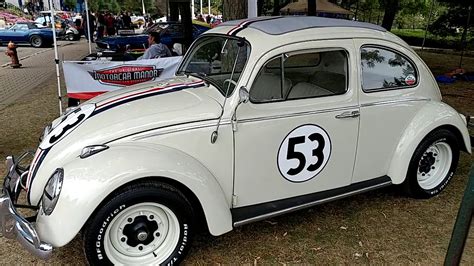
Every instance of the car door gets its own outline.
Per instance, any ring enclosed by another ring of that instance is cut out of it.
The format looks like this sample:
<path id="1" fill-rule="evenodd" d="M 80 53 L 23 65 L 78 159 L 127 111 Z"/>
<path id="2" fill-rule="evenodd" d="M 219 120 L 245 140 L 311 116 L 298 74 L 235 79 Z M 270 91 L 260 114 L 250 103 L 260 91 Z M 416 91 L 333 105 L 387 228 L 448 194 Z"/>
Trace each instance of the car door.
<path id="1" fill-rule="evenodd" d="M 27 24 L 17 24 L 17 26 L 18 26 L 16 31 L 17 37 L 17 42 L 29 42 L 29 37 L 28 39 L 29 33 L 29 28 Z"/>
<path id="2" fill-rule="evenodd" d="M 353 40 L 338 40 L 300 43 L 283 47 L 264 55 L 259 61 L 249 82 L 250 102 L 240 105 L 236 110 L 235 153 L 234 208 L 250 206 L 271 202 L 274 210 L 280 201 L 284 205 L 286 199 L 347 186 L 351 183 L 358 134 L 359 114 L 357 94 L 354 90 L 357 78 L 351 70 L 356 67 L 353 52 Z"/>
<path id="3" fill-rule="evenodd" d="M 360 72 L 361 80 L 359 84 L 359 96 L 361 108 L 360 133 L 358 144 L 357 160 L 355 166 L 353 182 L 359 182 L 387 175 L 391 160 L 401 137 L 411 119 L 422 107 L 429 100 L 429 96 L 421 96 L 420 87 L 430 85 L 429 81 L 424 83 L 428 85 L 423 85 L 423 79 L 427 81 L 433 79 L 417 70 L 423 66 L 417 66 L 415 62 L 420 62 L 412 59 L 416 57 L 412 51 L 392 42 L 367 39 L 357 39 L 355 43 L 359 61 L 358 68 Z"/>

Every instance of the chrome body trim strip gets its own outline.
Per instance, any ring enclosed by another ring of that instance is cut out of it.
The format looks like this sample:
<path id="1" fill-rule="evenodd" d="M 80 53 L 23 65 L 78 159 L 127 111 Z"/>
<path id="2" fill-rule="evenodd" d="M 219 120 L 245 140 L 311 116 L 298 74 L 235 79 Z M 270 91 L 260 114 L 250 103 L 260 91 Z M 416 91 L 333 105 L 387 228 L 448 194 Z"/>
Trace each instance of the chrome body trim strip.
<path id="1" fill-rule="evenodd" d="M 331 112 L 339 111 L 343 111 L 357 109 L 360 107 L 356 105 L 352 106 L 335 108 L 322 109 L 322 110 L 309 111 L 293 113 L 263 117 L 249 118 L 238 120 L 236 121 L 239 123 L 244 123 L 261 121 L 278 119 L 299 116 L 312 115 Z"/>
<path id="2" fill-rule="evenodd" d="M 178 128 L 174 128 L 174 126 L 159 128 L 156 129 L 151 132 L 136 136 L 132 137 L 132 141 L 136 141 L 158 136 L 167 134 L 180 132 L 189 130 L 206 128 L 209 127 L 215 127 L 217 124 L 217 120 L 216 122 L 208 123 L 197 125 L 191 125 L 183 126 Z M 231 125 L 231 120 L 227 120 L 222 122 L 221 121 L 220 125 Z"/>
<path id="3" fill-rule="evenodd" d="M 242 226 L 243 225 L 254 222 L 259 221 L 277 216 L 284 214 L 315 206 L 321 204 L 332 201 L 351 196 L 357 194 L 363 193 L 368 191 L 384 187 L 392 185 L 392 181 L 388 181 L 373 186 L 362 188 L 358 190 L 353 191 L 330 197 L 324 199 L 318 200 L 289 208 L 284 209 L 269 213 L 261 215 L 240 221 L 234 222 L 234 227 Z"/>
<path id="4" fill-rule="evenodd" d="M 392 100 L 373 102 L 361 104 L 361 107 L 369 107 L 374 106 L 387 105 L 400 103 L 411 102 L 418 102 L 427 101 L 431 101 L 431 99 L 427 98 L 410 98 L 406 99 Z"/>

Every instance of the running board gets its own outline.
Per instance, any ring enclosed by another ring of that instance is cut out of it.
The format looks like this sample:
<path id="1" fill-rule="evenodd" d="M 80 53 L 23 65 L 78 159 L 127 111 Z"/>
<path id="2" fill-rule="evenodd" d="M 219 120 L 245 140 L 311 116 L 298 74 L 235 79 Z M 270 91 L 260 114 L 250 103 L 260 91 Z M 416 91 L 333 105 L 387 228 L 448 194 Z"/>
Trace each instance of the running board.
<path id="1" fill-rule="evenodd" d="M 248 206 L 231 209 L 233 224 L 236 227 L 288 213 L 328 202 L 358 194 L 372 190 L 392 185 L 391 179 L 387 176 L 383 176 L 378 178 L 353 184 L 348 186 L 296 197 L 269 202 Z"/>

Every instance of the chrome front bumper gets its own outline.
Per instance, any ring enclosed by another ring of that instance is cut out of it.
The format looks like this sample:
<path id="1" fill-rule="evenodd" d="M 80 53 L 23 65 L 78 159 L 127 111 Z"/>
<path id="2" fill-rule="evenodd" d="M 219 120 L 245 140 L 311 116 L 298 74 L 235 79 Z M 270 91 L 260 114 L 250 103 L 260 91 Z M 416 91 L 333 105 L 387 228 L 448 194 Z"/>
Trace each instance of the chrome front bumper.
<path id="1" fill-rule="evenodd" d="M 32 254 L 42 259 L 48 259 L 51 255 L 53 250 L 52 245 L 41 241 L 32 223 L 23 218 L 16 210 L 15 205 L 22 188 L 21 183 L 27 172 L 20 168 L 15 162 L 13 157 L 9 156 L 7 159 L 7 169 L 8 173 L 4 181 L 2 189 L 0 191 L 0 235 L 10 239 L 15 239 Z"/>

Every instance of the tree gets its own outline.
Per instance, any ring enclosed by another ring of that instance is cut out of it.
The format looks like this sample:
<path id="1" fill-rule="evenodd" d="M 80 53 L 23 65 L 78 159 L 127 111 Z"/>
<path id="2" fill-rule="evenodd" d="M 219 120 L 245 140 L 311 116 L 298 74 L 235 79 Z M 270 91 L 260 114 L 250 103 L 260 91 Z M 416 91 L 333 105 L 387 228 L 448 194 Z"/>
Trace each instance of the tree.
<path id="1" fill-rule="evenodd" d="M 280 9 L 287 5 L 287 4 L 291 2 L 291 0 L 273 0 L 273 10 L 272 15 L 275 16 L 279 15 L 280 13 Z"/>
<path id="2" fill-rule="evenodd" d="M 225 20 L 233 20 L 247 18 L 247 7 L 248 3 L 247 1 L 237 0 L 223 0 L 223 16 Z"/>
<path id="3" fill-rule="evenodd" d="M 307 15 L 310 16 L 316 16 L 317 11 L 316 0 L 308 0 L 308 11 Z"/>
<path id="4" fill-rule="evenodd" d="M 394 21 L 396 15 L 400 8 L 400 0 L 380 0 L 381 5 L 384 9 L 384 15 L 382 23 L 382 27 L 383 27 L 388 31 L 390 31 L 393 25 L 393 21 Z"/>
<path id="5" fill-rule="evenodd" d="M 75 0 L 65 0 L 64 2 L 64 6 L 69 10 L 73 10 L 75 8 L 77 1 Z"/>
<path id="6" fill-rule="evenodd" d="M 472 8 L 474 8 L 474 3 L 466 0 L 439 0 L 447 4 L 448 8 L 445 13 L 440 16 L 430 27 L 430 31 L 435 34 L 446 36 L 447 35 L 453 35 L 457 33 L 457 29 L 463 28 L 463 34 L 462 39 L 464 40 L 466 37 L 468 28 L 474 26 L 473 16 L 472 12 Z M 466 25 L 469 17 L 469 13 L 471 13 L 471 16 L 469 25 Z M 471 10 L 468 10 L 470 6 Z"/>

